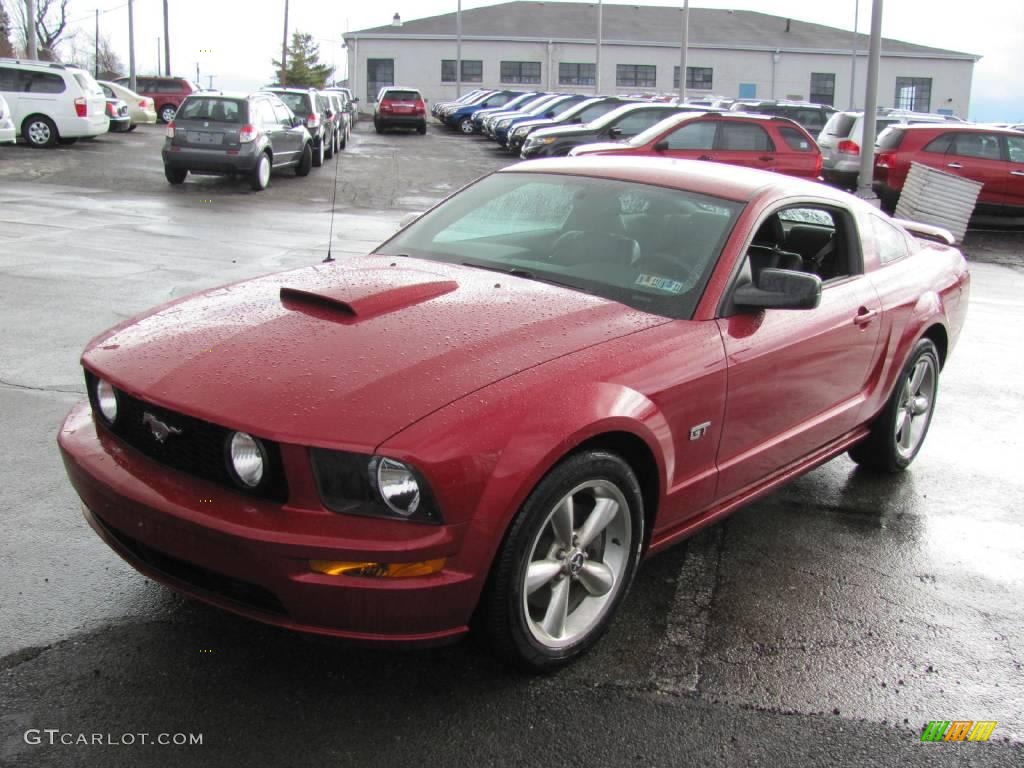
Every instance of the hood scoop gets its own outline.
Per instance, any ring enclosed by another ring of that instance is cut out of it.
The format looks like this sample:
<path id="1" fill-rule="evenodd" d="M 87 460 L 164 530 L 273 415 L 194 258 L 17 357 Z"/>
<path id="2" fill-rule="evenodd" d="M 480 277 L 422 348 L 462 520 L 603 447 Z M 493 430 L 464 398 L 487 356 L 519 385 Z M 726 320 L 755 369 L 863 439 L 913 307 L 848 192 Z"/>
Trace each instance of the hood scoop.
<path id="1" fill-rule="evenodd" d="M 421 282 L 387 288 L 362 286 L 342 286 L 334 288 L 309 290 L 284 286 L 280 287 L 280 302 L 286 309 L 333 322 L 351 324 L 421 303 L 456 290 L 459 284 L 452 280 L 443 281 Z"/>

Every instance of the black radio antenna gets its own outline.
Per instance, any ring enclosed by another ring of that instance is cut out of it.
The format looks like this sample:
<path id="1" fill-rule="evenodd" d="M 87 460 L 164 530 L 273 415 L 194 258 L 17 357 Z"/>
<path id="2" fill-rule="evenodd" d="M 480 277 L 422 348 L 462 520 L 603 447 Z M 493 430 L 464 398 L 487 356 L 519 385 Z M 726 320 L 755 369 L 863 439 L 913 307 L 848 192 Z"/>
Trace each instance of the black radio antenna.
<path id="1" fill-rule="evenodd" d="M 321 263 L 329 263 L 335 261 L 332 255 L 333 229 L 335 215 L 339 169 L 341 162 L 339 152 L 334 152 L 335 162 L 335 169 L 334 186 L 331 209 L 328 248 L 327 254 Z"/>

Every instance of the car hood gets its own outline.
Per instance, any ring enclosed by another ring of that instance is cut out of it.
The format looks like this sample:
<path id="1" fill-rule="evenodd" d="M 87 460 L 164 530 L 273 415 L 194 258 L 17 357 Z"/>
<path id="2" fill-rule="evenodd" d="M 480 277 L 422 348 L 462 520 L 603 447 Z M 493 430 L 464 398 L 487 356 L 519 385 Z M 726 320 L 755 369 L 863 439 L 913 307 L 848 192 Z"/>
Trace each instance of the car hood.
<path id="1" fill-rule="evenodd" d="M 616 151 L 629 150 L 633 149 L 626 142 L 599 142 L 590 144 L 582 145 L 573 149 L 572 152 L 573 156 L 579 156 L 585 154 L 591 154 L 610 151 Z"/>
<path id="2" fill-rule="evenodd" d="M 128 321 L 91 341 L 83 356 L 84 366 L 140 399 L 229 427 L 280 441 L 352 450 L 373 448 L 418 419 L 497 380 L 592 345 L 669 321 L 607 300 L 557 286 L 480 269 L 402 257 L 371 255 L 269 276 L 219 288 L 182 299 Z"/>

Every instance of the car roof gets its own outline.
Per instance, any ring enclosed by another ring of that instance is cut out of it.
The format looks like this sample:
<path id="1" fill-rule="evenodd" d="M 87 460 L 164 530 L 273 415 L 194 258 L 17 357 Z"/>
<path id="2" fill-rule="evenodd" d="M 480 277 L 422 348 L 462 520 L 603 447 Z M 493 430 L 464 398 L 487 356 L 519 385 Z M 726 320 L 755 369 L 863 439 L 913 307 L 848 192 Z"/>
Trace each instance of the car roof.
<path id="1" fill-rule="evenodd" d="M 829 199 L 848 208 L 868 205 L 837 189 L 816 182 L 752 168 L 700 161 L 651 157 L 604 156 L 593 155 L 576 157 L 530 160 L 500 169 L 498 173 L 521 172 L 547 173 L 593 177 L 647 184 L 696 192 L 739 202 L 748 202 L 765 193 L 772 193 L 777 197 L 802 196 Z"/>
<path id="2" fill-rule="evenodd" d="M 266 94 L 265 92 L 228 91 L 218 90 L 208 90 L 191 93 L 187 98 L 223 98 L 240 100 L 244 100 Z"/>
<path id="3" fill-rule="evenodd" d="M 926 131 L 972 133 L 995 133 L 1015 135 L 1020 132 L 1012 129 L 965 123 L 950 122 L 934 123 L 923 123 L 899 124 L 889 128 L 917 132 Z"/>

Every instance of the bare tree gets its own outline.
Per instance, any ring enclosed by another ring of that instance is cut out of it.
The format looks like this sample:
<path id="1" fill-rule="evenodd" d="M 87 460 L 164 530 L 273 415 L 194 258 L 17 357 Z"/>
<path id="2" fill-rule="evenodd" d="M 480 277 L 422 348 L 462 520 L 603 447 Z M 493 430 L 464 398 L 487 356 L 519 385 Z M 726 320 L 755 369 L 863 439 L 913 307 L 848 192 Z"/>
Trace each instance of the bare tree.
<path id="1" fill-rule="evenodd" d="M 125 66 L 110 42 L 109 37 L 105 35 L 100 35 L 97 48 L 93 34 L 84 33 L 79 31 L 64 38 L 63 42 L 68 54 L 65 60 L 91 72 L 98 72 L 102 79 L 111 79 L 121 76 L 125 71 Z"/>
<path id="2" fill-rule="evenodd" d="M 0 57 L 14 57 L 16 53 L 10 40 L 11 24 L 10 17 L 2 3 L 0 3 Z"/>
<path id="3" fill-rule="evenodd" d="M 51 60 L 56 59 L 56 49 L 60 42 L 69 22 L 68 13 L 69 0 L 36 0 L 36 17 L 34 21 L 40 59 Z M 23 46 L 28 37 L 29 22 L 24 4 L 15 0 L 9 5 L 13 10 L 15 25 L 19 32 L 19 41 Z"/>

